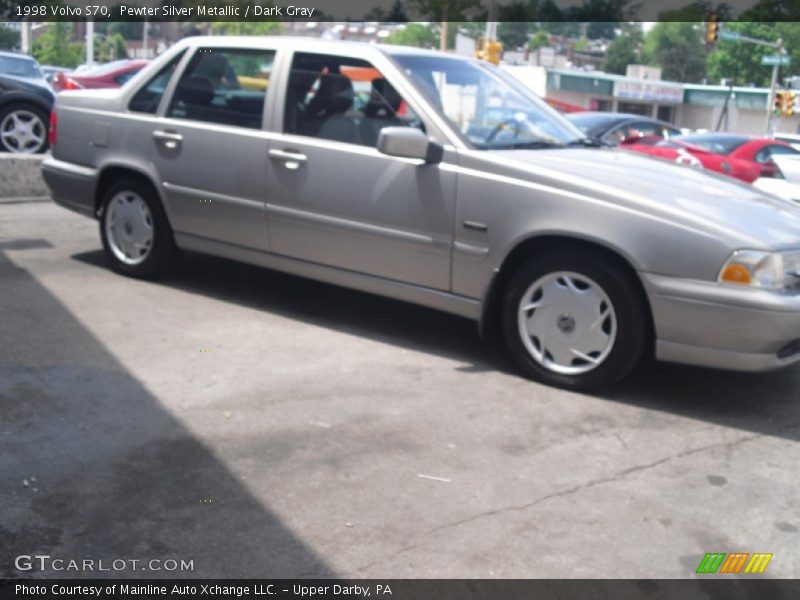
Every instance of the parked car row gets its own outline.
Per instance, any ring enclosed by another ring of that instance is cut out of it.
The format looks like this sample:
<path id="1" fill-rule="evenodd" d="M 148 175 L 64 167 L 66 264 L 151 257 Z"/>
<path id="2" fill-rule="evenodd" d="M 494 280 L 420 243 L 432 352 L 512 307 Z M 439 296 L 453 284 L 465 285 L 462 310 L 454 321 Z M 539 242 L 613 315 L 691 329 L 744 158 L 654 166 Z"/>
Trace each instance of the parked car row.
<path id="1" fill-rule="evenodd" d="M 799 197 L 795 187 L 779 181 L 786 178 L 786 172 L 794 173 L 793 162 L 800 160 L 800 136 L 781 135 L 771 138 L 722 133 L 703 133 L 685 135 L 682 131 L 667 123 L 639 115 L 596 112 L 580 112 L 566 116 L 587 135 L 603 144 L 693 167 L 722 174 L 751 184 L 758 183 L 758 188 L 794 201 Z M 776 157 L 785 157 L 779 167 Z M 766 183 L 770 179 L 776 183 Z"/>
<path id="2" fill-rule="evenodd" d="M 87 88 L 119 88 L 147 64 L 146 60 L 122 60 L 79 71 L 50 66 L 41 67 L 32 57 L 17 53 L 0 51 L 0 151 L 28 154 L 43 153 L 49 148 L 48 131 L 51 110 L 55 99 L 55 92 Z"/>
<path id="3" fill-rule="evenodd" d="M 633 152 L 619 151 L 601 140 L 586 134 L 497 67 L 470 58 L 412 48 L 266 36 L 239 38 L 217 36 L 182 39 L 115 93 L 84 89 L 58 95 L 52 129 L 53 154 L 42 165 L 54 202 L 96 220 L 108 264 L 124 276 L 157 277 L 175 266 L 179 248 L 209 253 L 420 304 L 475 320 L 482 331 L 497 330 L 523 374 L 570 390 L 606 387 L 628 375 L 648 354 L 662 360 L 738 370 L 768 370 L 800 362 L 800 208 L 736 180 Z M 644 139 L 649 131 L 628 125 L 622 136 Z M 676 140 L 674 127 L 660 124 L 658 131 Z"/>

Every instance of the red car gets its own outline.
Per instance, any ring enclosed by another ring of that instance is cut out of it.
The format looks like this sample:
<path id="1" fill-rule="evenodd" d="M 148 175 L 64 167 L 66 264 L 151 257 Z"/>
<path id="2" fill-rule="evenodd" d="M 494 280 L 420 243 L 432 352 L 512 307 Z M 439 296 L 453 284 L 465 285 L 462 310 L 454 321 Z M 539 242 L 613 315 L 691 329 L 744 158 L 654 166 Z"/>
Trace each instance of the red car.
<path id="1" fill-rule="evenodd" d="M 55 91 L 70 90 L 89 88 L 119 88 L 143 68 L 150 61 L 146 60 L 119 60 L 90 68 L 85 70 L 68 73 L 60 73 L 55 75 L 52 84 Z"/>
<path id="2" fill-rule="evenodd" d="M 699 134 L 675 137 L 667 140 L 644 138 L 629 144 L 622 144 L 622 148 L 718 172 L 751 183 L 760 177 L 779 177 L 779 171 L 770 157 L 775 154 L 800 154 L 798 150 L 786 143 L 772 139 L 733 134 L 715 134 Z"/>

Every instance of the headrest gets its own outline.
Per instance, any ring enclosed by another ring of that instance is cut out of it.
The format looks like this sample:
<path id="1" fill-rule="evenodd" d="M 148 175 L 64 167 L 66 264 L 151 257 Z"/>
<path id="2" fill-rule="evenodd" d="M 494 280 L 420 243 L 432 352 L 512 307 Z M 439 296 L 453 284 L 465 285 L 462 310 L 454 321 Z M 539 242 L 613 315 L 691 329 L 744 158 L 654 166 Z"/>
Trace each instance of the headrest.
<path id="1" fill-rule="evenodd" d="M 179 100 L 187 104 L 206 106 L 210 104 L 214 97 L 215 90 L 213 85 L 208 79 L 200 77 L 191 77 L 180 83 L 177 90 L 177 96 Z"/>
<path id="2" fill-rule="evenodd" d="M 308 114 L 316 117 L 345 112 L 352 107 L 354 96 L 354 92 L 352 84 L 349 78 L 339 74 L 327 74 L 321 76 L 319 89 L 307 108 Z"/>

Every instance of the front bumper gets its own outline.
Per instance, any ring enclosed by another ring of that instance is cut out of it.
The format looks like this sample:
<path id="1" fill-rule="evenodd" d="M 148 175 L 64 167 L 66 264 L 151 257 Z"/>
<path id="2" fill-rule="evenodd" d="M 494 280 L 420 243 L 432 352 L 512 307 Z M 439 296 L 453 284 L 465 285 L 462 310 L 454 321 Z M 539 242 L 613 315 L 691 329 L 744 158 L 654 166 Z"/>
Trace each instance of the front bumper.
<path id="1" fill-rule="evenodd" d="M 800 361 L 800 295 L 776 293 L 757 289 L 746 289 L 652 274 L 641 273 L 642 279 L 651 305 L 656 333 L 656 358 L 664 361 L 744 371 L 760 371 L 780 368 Z"/>
<path id="2" fill-rule="evenodd" d="M 42 168 L 43 177 L 51 192 L 51 196 L 57 204 L 90 217 L 96 217 L 95 210 L 95 193 L 97 178 L 97 170 L 92 168 L 82 166 L 49 157 L 43 161 Z"/>

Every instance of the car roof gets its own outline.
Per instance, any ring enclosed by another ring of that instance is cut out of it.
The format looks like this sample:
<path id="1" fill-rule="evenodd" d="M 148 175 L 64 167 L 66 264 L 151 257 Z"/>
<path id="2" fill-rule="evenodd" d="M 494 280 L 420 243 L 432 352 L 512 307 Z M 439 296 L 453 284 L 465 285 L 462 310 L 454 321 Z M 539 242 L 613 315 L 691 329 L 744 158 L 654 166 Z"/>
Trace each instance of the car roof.
<path id="1" fill-rule="evenodd" d="M 8 51 L 4 51 L 0 50 L 0 57 L 7 57 L 21 59 L 28 60 L 32 62 L 37 62 L 32 57 L 25 54 L 14 52 Z"/>
<path id="2" fill-rule="evenodd" d="M 436 56 L 450 58 L 455 60 L 474 61 L 473 58 L 435 50 L 387 44 L 377 44 L 365 42 L 346 40 L 331 40 L 313 37 L 293 36 L 194 36 L 181 39 L 179 44 L 194 45 L 203 45 L 215 47 L 228 47 L 232 45 L 245 48 L 258 48 L 266 45 L 282 47 L 291 47 L 307 52 L 323 52 L 344 47 L 349 48 L 355 48 L 367 52 L 377 52 L 387 55 L 403 55 Z"/>

